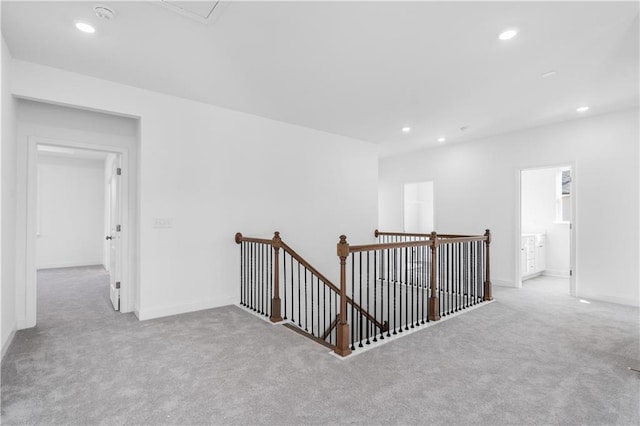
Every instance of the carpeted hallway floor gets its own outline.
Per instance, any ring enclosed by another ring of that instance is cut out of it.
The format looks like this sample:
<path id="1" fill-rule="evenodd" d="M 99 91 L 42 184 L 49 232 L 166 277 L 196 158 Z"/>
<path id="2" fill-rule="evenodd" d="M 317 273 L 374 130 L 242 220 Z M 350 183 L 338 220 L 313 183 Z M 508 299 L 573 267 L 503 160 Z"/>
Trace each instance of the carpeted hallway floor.
<path id="1" fill-rule="evenodd" d="M 640 365 L 639 311 L 635 308 L 597 302 L 586 304 L 567 295 L 562 283 L 542 278 L 528 281 L 523 289 L 494 288 L 496 302 L 344 361 L 329 355 L 323 347 L 283 327 L 269 324 L 234 306 L 141 322 L 132 315 L 113 312 L 107 295 L 108 277 L 100 267 L 42 270 L 39 275 L 37 328 L 18 332 L 2 364 L 2 424 L 324 424 L 333 423 L 380 424 L 514 424 L 523 425 L 556 424 L 640 424 L 640 376 L 626 367 Z"/>

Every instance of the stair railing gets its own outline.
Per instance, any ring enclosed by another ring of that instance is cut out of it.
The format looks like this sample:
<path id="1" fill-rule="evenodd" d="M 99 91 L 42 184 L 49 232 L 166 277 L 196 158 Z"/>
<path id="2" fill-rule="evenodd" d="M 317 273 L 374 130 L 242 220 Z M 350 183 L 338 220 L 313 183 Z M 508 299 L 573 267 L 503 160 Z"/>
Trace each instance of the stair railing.
<path id="1" fill-rule="evenodd" d="M 353 351 L 375 342 L 410 330 L 431 321 L 436 321 L 482 302 L 491 300 L 490 261 L 491 232 L 487 229 L 484 235 L 476 236 L 431 233 L 427 234 L 381 232 L 376 230 L 374 235 L 384 242 L 376 244 L 349 246 L 345 235 L 341 236 L 337 248 L 340 264 L 340 293 L 352 299 L 369 312 L 377 321 L 388 325 L 383 333 L 375 329 L 367 320 L 342 307 L 340 322 L 341 332 L 335 352 L 341 355 L 347 355 Z"/>
<path id="2" fill-rule="evenodd" d="M 240 295 L 241 305 L 259 314 L 267 317 L 273 322 L 285 321 L 288 327 L 310 338 L 335 350 L 340 334 L 340 312 L 346 311 L 341 306 L 342 301 L 351 307 L 358 317 L 365 317 L 377 330 L 384 331 L 386 326 L 347 296 L 343 298 L 340 289 L 330 280 L 281 239 L 279 232 L 275 232 L 271 240 L 258 238 L 244 237 L 240 232 L 235 235 L 235 242 L 240 245 L 241 257 L 241 290 Z"/>
<path id="3" fill-rule="evenodd" d="M 340 262 L 339 287 L 333 283 L 281 239 L 277 231 L 272 239 L 249 238 L 237 233 L 234 240 L 240 245 L 241 305 L 276 322 L 285 321 L 288 327 L 332 349 L 341 356 L 347 356 L 354 350 L 407 331 L 431 321 L 436 321 L 482 302 L 492 300 L 490 274 L 490 249 L 491 235 L 489 230 L 479 236 L 444 234 L 415 234 L 376 231 L 375 235 L 381 242 L 377 244 L 350 246 L 345 235 L 341 236 L 337 245 L 337 254 Z"/>

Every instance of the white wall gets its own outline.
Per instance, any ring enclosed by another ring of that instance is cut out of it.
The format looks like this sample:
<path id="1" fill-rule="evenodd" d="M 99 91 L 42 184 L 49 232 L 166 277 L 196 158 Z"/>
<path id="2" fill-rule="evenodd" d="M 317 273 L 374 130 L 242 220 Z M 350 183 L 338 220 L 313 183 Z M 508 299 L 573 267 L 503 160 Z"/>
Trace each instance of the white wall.
<path id="1" fill-rule="evenodd" d="M 36 244 L 36 265 L 38 269 L 102 264 L 104 240 L 104 198 L 105 194 L 104 179 L 104 168 L 105 164 L 103 160 L 60 157 L 40 154 L 38 158 L 38 220 Z"/>
<path id="2" fill-rule="evenodd" d="M 522 233 L 542 233 L 546 235 L 546 265 L 545 274 L 569 277 L 570 267 L 570 232 L 569 223 L 561 223 L 556 220 L 556 201 L 558 190 L 558 176 L 561 172 L 562 168 L 545 168 L 543 169 L 527 170 L 523 171 L 521 181 L 521 201 Z"/>
<path id="3" fill-rule="evenodd" d="M 239 300 L 239 249 L 232 239 L 238 230 L 246 235 L 269 237 L 273 231 L 280 230 L 284 240 L 332 279 L 338 277 L 338 261 L 334 250 L 339 235 L 345 233 L 353 243 L 371 242 L 377 221 L 377 157 L 374 145 L 356 140 L 182 99 L 20 61 L 14 61 L 12 92 L 20 96 L 140 117 L 139 194 L 139 295 L 138 316 L 143 319 L 234 303 Z M 161 229 L 152 227 L 155 218 L 173 219 L 173 228 Z"/>
<path id="4" fill-rule="evenodd" d="M 496 136 L 463 144 L 454 144 L 407 155 L 382 159 L 380 163 L 381 217 L 385 219 L 384 229 L 401 225 L 400 203 L 393 202 L 401 192 L 401 183 L 406 181 L 435 180 L 435 203 L 438 232 L 479 234 L 489 227 L 493 233 L 492 254 L 492 276 L 495 284 L 514 285 L 519 248 L 516 232 L 519 169 L 572 163 L 575 180 L 574 191 L 577 213 L 574 229 L 576 233 L 576 256 L 577 294 L 581 297 L 639 306 L 638 271 L 638 200 L 639 196 L 638 155 L 638 108 Z"/>
<path id="5" fill-rule="evenodd" d="M 17 326 L 16 311 L 16 275 L 15 271 L 16 249 L 16 155 L 15 138 L 15 102 L 10 92 L 10 68 L 11 56 L 3 37 L 2 39 L 1 66 L 1 103 L 2 107 L 1 116 L 2 125 L 1 134 L 2 139 L 0 147 L 1 187 L 1 207 L 0 211 L 1 253 L 1 321 L 2 355 L 4 355 L 10 344 Z"/>

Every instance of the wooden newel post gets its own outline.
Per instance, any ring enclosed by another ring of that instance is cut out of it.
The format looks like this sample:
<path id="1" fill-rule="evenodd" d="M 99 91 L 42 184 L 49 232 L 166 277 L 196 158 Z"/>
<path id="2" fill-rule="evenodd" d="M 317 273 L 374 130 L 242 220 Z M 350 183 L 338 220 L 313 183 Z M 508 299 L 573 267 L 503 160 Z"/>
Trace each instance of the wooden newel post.
<path id="1" fill-rule="evenodd" d="M 438 243 L 437 234 L 434 230 L 430 235 L 431 259 L 431 282 L 430 289 L 431 295 L 429 298 L 429 303 L 428 307 L 429 311 L 428 317 L 429 321 L 437 321 L 441 319 L 439 311 L 438 285 L 437 280 L 438 275 L 437 266 L 437 251 Z"/>
<path id="2" fill-rule="evenodd" d="M 489 301 L 493 299 L 492 294 L 492 286 L 490 278 L 490 252 L 491 234 L 489 229 L 486 229 L 484 236 L 486 237 L 485 244 L 485 267 L 486 275 L 484 285 L 484 294 L 483 301 Z"/>
<path id="3" fill-rule="evenodd" d="M 340 305 L 339 322 L 337 328 L 337 336 L 335 352 L 336 353 L 341 356 L 346 356 L 350 354 L 351 350 L 349 346 L 349 326 L 347 322 L 347 318 L 346 269 L 346 260 L 349 255 L 349 247 L 345 235 L 341 235 L 339 243 L 337 245 L 337 254 L 340 259 Z"/>
<path id="4" fill-rule="evenodd" d="M 276 231 L 272 240 L 272 246 L 274 250 L 273 263 L 273 293 L 271 317 L 270 318 L 271 322 L 279 322 L 283 320 L 281 314 L 281 300 L 279 294 L 279 250 L 282 245 L 282 243 L 279 232 Z"/>

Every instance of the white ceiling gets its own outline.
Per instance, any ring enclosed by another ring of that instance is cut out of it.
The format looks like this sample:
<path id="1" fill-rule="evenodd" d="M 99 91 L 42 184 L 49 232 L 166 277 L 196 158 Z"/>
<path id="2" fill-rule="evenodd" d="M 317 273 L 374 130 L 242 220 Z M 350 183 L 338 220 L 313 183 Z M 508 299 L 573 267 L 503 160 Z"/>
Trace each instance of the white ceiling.
<path id="1" fill-rule="evenodd" d="M 436 138 L 443 136 L 453 143 L 564 120 L 638 106 L 638 2 L 220 2 L 204 24 L 149 2 L 2 2 L 2 31 L 14 58 L 34 62 L 377 143 L 383 155 L 437 145 Z M 116 9 L 115 19 L 107 23 L 96 18 L 91 8 L 99 3 Z M 98 31 L 92 35 L 81 34 L 72 24 L 78 18 L 93 23 Z M 504 43 L 496 38 L 503 28 L 514 26 L 521 30 L 517 37 Z M 206 5 L 184 4 L 185 8 L 202 14 L 215 0 Z M 586 103 L 592 108 L 581 115 L 574 109 Z M 554 69 L 558 74 L 545 78 L 540 75 Z M 413 127 L 408 135 L 400 131 L 403 126 Z"/>

